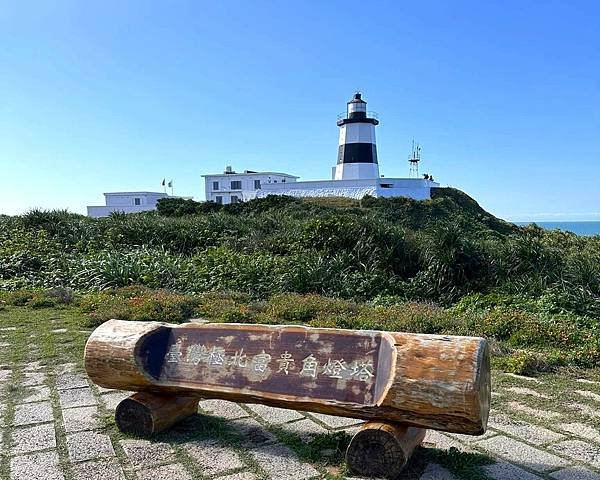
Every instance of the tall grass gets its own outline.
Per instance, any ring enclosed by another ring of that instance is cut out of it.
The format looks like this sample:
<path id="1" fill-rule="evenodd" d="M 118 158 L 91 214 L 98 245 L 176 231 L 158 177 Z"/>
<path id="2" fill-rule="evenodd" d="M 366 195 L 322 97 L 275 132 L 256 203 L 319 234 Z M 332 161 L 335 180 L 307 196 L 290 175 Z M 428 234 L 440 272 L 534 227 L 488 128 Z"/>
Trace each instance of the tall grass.
<path id="1" fill-rule="evenodd" d="M 450 306 L 471 294 L 496 294 L 517 298 L 525 297 L 539 312 L 596 317 L 600 316 L 600 237 L 585 238 L 562 232 L 546 232 L 534 226 L 519 228 L 491 216 L 465 195 L 457 191 L 439 189 L 432 200 L 419 202 L 408 199 L 364 199 L 360 201 L 302 201 L 284 197 L 270 197 L 242 204 L 220 206 L 171 200 L 156 212 L 93 219 L 61 211 L 32 211 L 20 217 L 0 217 L 0 289 L 68 287 L 80 291 L 95 291 L 135 284 L 193 293 L 236 289 L 257 299 L 288 292 L 313 293 L 358 300 L 393 298 L 399 301 L 424 301 Z"/>

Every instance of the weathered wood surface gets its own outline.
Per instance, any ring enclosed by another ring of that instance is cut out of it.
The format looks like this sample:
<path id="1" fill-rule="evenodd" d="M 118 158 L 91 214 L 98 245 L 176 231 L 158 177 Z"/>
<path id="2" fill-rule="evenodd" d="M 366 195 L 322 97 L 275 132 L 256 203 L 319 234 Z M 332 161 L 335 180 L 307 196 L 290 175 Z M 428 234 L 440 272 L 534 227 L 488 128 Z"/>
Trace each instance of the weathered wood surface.
<path id="1" fill-rule="evenodd" d="M 359 431 L 353 437 L 347 449 L 346 456 L 346 462 L 352 474 L 368 477 L 381 478 L 396 478 L 401 472 L 407 463 L 416 447 L 420 445 L 425 437 L 426 429 L 406 425 L 375 421 L 370 421 L 363 425 Z"/>
<path id="2" fill-rule="evenodd" d="M 117 425 L 122 432 L 148 437 L 165 430 L 182 420 L 198 412 L 199 396 L 179 396 L 167 394 L 159 394 L 148 392 L 138 392 L 123 400 L 118 404 L 115 414 L 115 420 Z"/>
<path id="3" fill-rule="evenodd" d="M 179 395 L 194 394 L 207 398 L 220 398 L 239 402 L 254 403 L 363 419 L 384 420 L 457 433 L 480 434 L 485 431 L 490 405 L 490 373 L 488 344 L 483 338 L 310 328 L 298 326 L 278 326 L 235 324 L 195 324 L 173 325 L 155 322 L 134 322 L 111 320 L 96 329 L 87 342 L 85 353 L 86 370 L 92 380 L 102 387 Z"/>

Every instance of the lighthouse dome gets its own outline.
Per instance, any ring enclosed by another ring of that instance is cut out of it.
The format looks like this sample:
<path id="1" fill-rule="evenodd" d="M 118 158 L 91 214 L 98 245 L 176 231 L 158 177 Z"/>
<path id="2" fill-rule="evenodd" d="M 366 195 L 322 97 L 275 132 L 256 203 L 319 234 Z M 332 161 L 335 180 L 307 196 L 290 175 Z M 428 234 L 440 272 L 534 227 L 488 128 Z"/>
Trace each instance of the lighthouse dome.
<path id="1" fill-rule="evenodd" d="M 353 98 L 347 103 L 362 103 L 366 104 L 366 103 L 361 97 L 362 94 L 361 93 L 357 91 L 356 93 L 355 91 Z"/>

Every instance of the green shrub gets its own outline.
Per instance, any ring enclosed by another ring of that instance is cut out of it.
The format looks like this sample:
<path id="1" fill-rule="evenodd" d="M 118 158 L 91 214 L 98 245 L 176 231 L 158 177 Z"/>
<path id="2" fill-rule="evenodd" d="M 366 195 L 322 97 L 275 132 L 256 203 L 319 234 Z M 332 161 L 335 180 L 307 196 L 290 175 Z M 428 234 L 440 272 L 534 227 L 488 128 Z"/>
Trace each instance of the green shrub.
<path id="1" fill-rule="evenodd" d="M 152 290 L 141 287 L 109 291 L 85 296 L 79 301 L 79 305 L 88 315 L 90 326 L 97 326 L 110 319 L 146 321 L 159 321 L 181 323 L 193 317 L 199 302 L 197 298 L 164 290 Z"/>

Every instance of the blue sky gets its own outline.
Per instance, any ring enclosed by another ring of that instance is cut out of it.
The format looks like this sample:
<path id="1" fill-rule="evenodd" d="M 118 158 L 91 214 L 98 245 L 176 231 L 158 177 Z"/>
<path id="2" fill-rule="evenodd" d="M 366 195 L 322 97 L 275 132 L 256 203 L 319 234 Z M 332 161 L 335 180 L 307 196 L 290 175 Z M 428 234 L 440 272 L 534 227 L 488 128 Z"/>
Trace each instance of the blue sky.
<path id="1" fill-rule="evenodd" d="M 422 171 L 432 173 L 440 183 L 463 189 L 494 214 L 513 220 L 600 220 L 600 30 L 597 26 L 600 3 L 593 1 L 386 2 L 332 1 L 100 1 L 2 1 L 0 11 L 0 213 L 17 214 L 33 207 L 62 208 L 83 213 L 86 205 L 101 205 L 103 191 L 159 190 L 162 178 L 174 179 L 175 193 L 203 199 L 202 174 L 219 172 L 224 168 L 285 171 L 309 179 L 328 179 L 337 154 L 336 116 L 357 88 L 382 120 L 377 130 L 380 167 L 385 176 L 407 176 L 407 157 L 413 137 L 422 144 Z"/>

